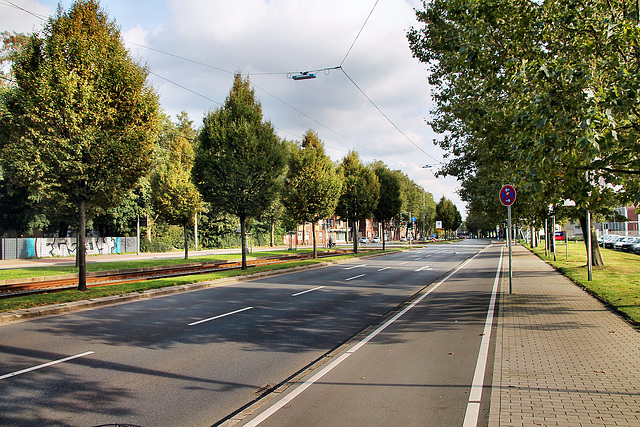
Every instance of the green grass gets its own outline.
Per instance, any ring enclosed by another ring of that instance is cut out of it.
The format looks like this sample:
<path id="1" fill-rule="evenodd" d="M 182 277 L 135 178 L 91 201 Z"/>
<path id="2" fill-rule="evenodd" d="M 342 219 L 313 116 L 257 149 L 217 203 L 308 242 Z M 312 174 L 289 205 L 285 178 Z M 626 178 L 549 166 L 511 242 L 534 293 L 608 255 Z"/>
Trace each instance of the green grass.
<path id="1" fill-rule="evenodd" d="M 532 251 L 549 263 L 577 284 L 587 290 L 602 301 L 625 316 L 631 322 L 636 325 L 640 325 L 640 255 L 632 254 L 601 248 L 605 266 L 592 268 L 592 281 L 587 281 L 587 260 L 584 242 L 573 243 L 569 241 L 568 248 L 568 261 L 566 255 L 567 245 L 559 242 L 556 249 L 556 261 L 554 261 L 552 252 L 549 257 L 545 256 L 544 244 L 540 245 Z"/>
<path id="2" fill-rule="evenodd" d="M 227 254 L 211 255 L 199 257 L 192 257 L 187 260 L 178 258 L 168 259 L 144 260 L 104 262 L 91 263 L 88 256 L 87 271 L 90 272 L 107 271 L 151 267 L 220 261 L 241 259 L 241 255 L 237 253 L 235 254 Z M 72 265 L 68 266 L 50 266 L 42 267 L 0 270 L 0 280 L 16 279 L 36 277 L 52 276 L 77 273 L 77 268 Z M 272 250 L 274 251 L 256 252 L 249 255 L 248 259 L 252 259 L 273 256 L 281 256 L 285 255 L 309 253 L 311 250 Z"/>
<path id="3" fill-rule="evenodd" d="M 360 257 L 371 253 L 365 253 L 340 255 L 329 257 L 253 267 L 246 270 L 234 270 L 171 278 L 166 278 L 126 284 L 90 287 L 87 291 L 83 292 L 72 290 L 35 295 L 17 297 L 0 301 L 0 312 L 4 312 L 47 305 L 65 303 L 111 296 L 120 295 L 173 286 L 189 284 L 268 271 L 318 264 L 323 262 Z M 186 262 L 201 262 L 222 259 L 239 258 L 239 255 L 230 255 L 210 256 L 191 259 L 187 261 L 177 259 L 133 261 L 129 262 L 99 263 L 102 270 L 105 263 L 110 266 L 107 270 L 130 268 L 139 268 L 152 265 L 174 265 Z M 76 269 L 64 267 L 45 268 L 36 267 L 28 269 L 21 269 L 27 276 L 20 277 L 34 277 L 41 269 L 45 269 L 51 275 L 66 274 L 62 271 L 74 273 Z M 260 252 L 260 257 L 295 253 L 297 251 L 288 251 L 278 251 Z M 3 270 L 0 272 L 4 275 L 8 270 Z M 305 253 L 310 251 L 304 250 L 297 253 Z M 95 267 L 97 263 L 87 265 Z M 384 251 L 374 251 L 379 254 Z M 391 249 L 383 252 L 395 251 Z"/>

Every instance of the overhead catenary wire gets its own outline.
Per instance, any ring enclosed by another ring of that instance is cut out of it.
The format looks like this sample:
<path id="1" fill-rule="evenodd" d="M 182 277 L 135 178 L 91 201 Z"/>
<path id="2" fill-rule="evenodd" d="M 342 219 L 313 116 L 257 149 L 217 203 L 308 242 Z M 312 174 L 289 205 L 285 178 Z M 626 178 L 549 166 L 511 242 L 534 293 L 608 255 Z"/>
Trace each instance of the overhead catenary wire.
<path id="1" fill-rule="evenodd" d="M 182 85 L 158 74 L 149 70 L 148 69 L 148 73 L 153 75 L 172 84 L 181 88 L 187 91 L 203 98 L 216 104 L 221 106 L 223 104 L 213 99 L 201 94 Z"/>
<path id="2" fill-rule="evenodd" d="M 344 135 L 312 117 L 301 110 L 283 100 L 267 90 L 252 82 L 251 85 L 260 90 L 307 118 L 335 134 L 381 158 L 393 163 L 400 165 L 399 163 L 385 157 L 365 146 L 349 138 Z M 145 48 L 173 57 L 229 74 L 235 74 L 234 72 L 217 67 L 167 52 L 125 40 L 128 43 Z M 166 81 L 203 98 L 213 102 L 219 105 L 223 104 L 158 74 L 150 71 L 148 72 Z M 341 69 L 340 65 L 335 67 L 329 67 L 322 69 L 314 70 L 311 72 L 318 72 L 322 71 L 326 73 L 332 70 L 336 70 Z M 291 135 L 301 138 L 301 136 L 289 131 L 276 127 L 276 129 Z M 342 152 L 348 151 L 324 144 L 325 146 L 334 150 Z M 247 75 L 272 74 L 285 74 L 283 73 L 251 73 Z"/>
<path id="3" fill-rule="evenodd" d="M 198 61 L 168 52 L 140 44 L 128 40 L 124 40 L 126 43 L 147 49 L 159 53 L 189 62 L 205 67 L 219 71 L 227 74 L 231 74 L 231 75 L 235 74 L 234 72 L 217 67 Z"/>
<path id="4" fill-rule="evenodd" d="M 21 10 L 29 14 L 42 21 L 46 21 L 47 17 L 28 10 L 19 6 L 8 0 L 2 0 L 2 3 L 0 3 L 1 4 Z"/>
<path id="5" fill-rule="evenodd" d="M 374 5 L 371 10 L 369 14 L 359 31 L 343 59 L 340 64 L 340 68 L 343 65 L 350 53 L 359 37 L 371 16 L 377 5 L 379 0 L 376 0 Z"/>
<path id="6" fill-rule="evenodd" d="M 362 94 L 380 113 L 384 117 L 395 127 L 398 131 L 402 135 L 417 148 L 423 153 L 429 157 L 437 162 L 441 162 L 443 160 L 438 160 L 432 155 L 428 153 L 404 133 L 377 105 L 360 87 L 349 75 L 342 67 L 340 69 L 344 74 Z"/>
<path id="7" fill-rule="evenodd" d="M 346 137 L 337 132 L 303 112 L 297 109 L 293 106 L 287 103 L 276 96 L 254 84 L 255 83 L 250 83 L 255 87 L 263 91 L 306 117 L 333 132 L 355 144 L 359 145 L 355 141 L 351 141 Z M 162 76 L 157 73 L 149 71 L 149 73 L 157 77 L 185 90 L 217 104 L 217 105 L 222 106 L 223 104 L 182 85 L 174 81 Z M 302 136 L 284 129 L 273 126 L 277 130 L 292 135 L 302 140 Z M 348 152 L 345 150 L 324 144 L 329 148 L 342 152 Z M 363 145 L 362 147 L 366 149 Z"/>

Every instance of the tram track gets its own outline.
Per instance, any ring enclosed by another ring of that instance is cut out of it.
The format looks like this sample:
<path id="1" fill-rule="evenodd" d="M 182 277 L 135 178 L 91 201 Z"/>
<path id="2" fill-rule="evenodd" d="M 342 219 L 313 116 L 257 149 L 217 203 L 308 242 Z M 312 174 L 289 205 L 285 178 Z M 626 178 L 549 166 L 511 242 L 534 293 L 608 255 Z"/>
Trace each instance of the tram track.
<path id="1" fill-rule="evenodd" d="M 228 260 L 197 263 L 150 267 L 146 267 L 138 269 L 114 270 L 95 272 L 87 272 L 87 287 L 105 286 L 143 281 L 163 278 L 202 274 L 221 271 L 242 269 L 242 260 Z M 4 299 L 31 294 L 63 291 L 77 288 L 78 282 L 78 273 L 72 274 L 18 279 L 0 280 L 0 299 Z M 279 264 L 313 258 L 313 253 L 261 258 L 247 260 L 247 269 L 262 265 Z M 318 257 L 320 258 L 352 253 L 350 250 L 337 250 L 333 251 L 318 253 Z"/>

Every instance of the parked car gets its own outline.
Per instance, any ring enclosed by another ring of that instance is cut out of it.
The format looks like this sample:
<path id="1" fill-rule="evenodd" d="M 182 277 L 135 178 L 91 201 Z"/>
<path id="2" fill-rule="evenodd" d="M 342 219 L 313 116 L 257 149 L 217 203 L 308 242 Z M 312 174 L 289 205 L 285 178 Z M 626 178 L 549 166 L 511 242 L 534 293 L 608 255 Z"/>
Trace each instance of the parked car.
<path id="1" fill-rule="evenodd" d="M 624 236 L 617 236 L 617 235 L 604 242 L 604 248 L 613 249 L 614 244 L 618 242 L 620 240 L 624 238 Z"/>
<path id="2" fill-rule="evenodd" d="M 374 237 L 371 239 L 371 243 L 380 243 L 380 238 L 376 237 Z"/>
<path id="3" fill-rule="evenodd" d="M 601 236 L 597 239 L 599 246 L 604 247 L 605 243 L 606 242 L 619 236 L 612 234 L 606 234 Z"/>
<path id="4" fill-rule="evenodd" d="M 636 237 L 625 237 L 614 244 L 614 249 L 626 252 L 632 252 L 633 248 L 636 244 L 640 243 L 640 239 Z"/>
<path id="5" fill-rule="evenodd" d="M 635 253 L 634 248 L 636 245 L 640 244 L 640 237 L 633 237 L 631 241 L 624 244 L 622 248 L 622 251 L 631 253 Z"/>
<path id="6" fill-rule="evenodd" d="M 368 237 L 362 237 L 359 239 L 359 243 L 370 243 L 370 241 Z"/>
<path id="7" fill-rule="evenodd" d="M 632 252 L 636 254 L 639 254 L 640 256 L 640 243 L 639 243 L 635 245 L 634 244 Z"/>

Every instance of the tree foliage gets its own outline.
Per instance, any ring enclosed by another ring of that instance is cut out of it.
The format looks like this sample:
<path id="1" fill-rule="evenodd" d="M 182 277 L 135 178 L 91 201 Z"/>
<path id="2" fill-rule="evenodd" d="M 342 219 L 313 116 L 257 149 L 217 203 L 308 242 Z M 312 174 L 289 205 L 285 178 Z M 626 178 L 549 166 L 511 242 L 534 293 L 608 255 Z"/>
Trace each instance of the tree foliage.
<path id="1" fill-rule="evenodd" d="M 566 216 L 575 219 L 584 217 L 585 210 L 608 216 L 616 206 L 638 200 L 640 161 L 637 154 L 640 129 L 638 102 L 640 43 L 638 4 L 619 0 L 554 1 L 500 0 L 479 1 L 433 0 L 416 14 L 423 27 L 410 30 L 408 35 L 411 48 L 416 58 L 430 65 L 430 82 L 435 90 L 436 107 L 432 122 L 434 129 L 444 135 L 438 143 L 452 155 L 442 173 L 457 176 L 463 184 L 462 196 L 476 212 L 494 212 L 494 222 L 500 221 L 502 214 L 479 199 L 493 199 L 494 206 L 501 184 L 510 183 L 518 189 L 517 216 L 527 221 L 541 223 L 541 207 L 554 206 L 555 212 L 566 198 L 577 202 L 577 209 L 563 211 Z"/>
<path id="2" fill-rule="evenodd" d="M 9 70 L 7 73 L 5 65 L 10 64 L 17 53 L 26 45 L 29 38 L 26 34 L 4 31 L 0 33 L 0 88 L 9 87 L 12 81 L 12 73 L 9 66 Z"/>
<path id="3" fill-rule="evenodd" d="M 0 140 L 3 162 L 10 162 L 10 168 L 22 184 L 29 187 L 32 194 L 39 194 L 50 204 L 71 206 L 78 215 L 79 268 L 80 272 L 79 289 L 86 289 L 84 246 L 86 215 L 115 206 L 149 169 L 158 120 L 158 99 L 146 82 L 147 71 L 132 59 L 123 45 L 119 29 L 100 8 L 97 0 L 77 0 L 66 13 L 61 9 L 48 21 L 42 34 L 33 34 L 15 57 L 12 68 L 15 86 L 3 93 L 0 123 Z"/>
<path id="4" fill-rule="evenodd" d="M 336 167 L 324 151 L 324 147 L 316 132 L 308 130 L 303 136 L 300 148 L 290 155 L 288 172 L 284 184 L 282 201 L 287 211 L 287 215 L 302 224 L 308 222 L 312 223 L 313 248 L 314 258 L 317 258 L 317 246 L 315 228 L 318 221 L 333 215 L 341 193 L 342 179 Z"/>
<path id="5" fill-rule="evenodd" d="M 362 164 L 358 155 L 355 151 L 351 151 L 343 158 L 340 168 L 343 178 L 343 182 L 342 191 L 336 209 L 336 214 L 352 224 L 354 252 L 358 252 L 357 223 L 359 221 L 364 220 L 372 215 L 378 203 L 380 189 L 380 185 L 377 177 L 373 169 Z"/>
<path id="6" fill-rule="evenodd" d="M 444 230 L 450 232 L 456 231 L 462 223 L 462 219 L 460 213 L 456 207 L 450 200 L 443 196 L 436 206 L 436 215 L 435 213 L 436 220 L 442 221 L 443 227 Z"/>
<path id="7" fill-rule="evenodd" d="M 246 269 L 246 222 L 248 218 L 256 217 L 269 207 L 278 192 L 281 182 L 280 178 L 286 163 L 286 148 L 276 135 L 271 122 L 263 122 L 261 105 L 257 102 L 249 81 L 244 79 L 239 74 L 235 76 L 233 86 L 223 106 L 205 116 L 199 136 L 199 143 L 195 151 L 195 159 L 193 171 L 194 180 L 205 201 L 209 202 L 213 209 L 239 217 L 242 240 L 242 265 Z"/>
<path id="8" fill-rule="evenodd" d="M 161 142 L 158 147 L 161 151 L 156 168 L 151 176 L 151 182 L 153 207 L 159 218 L 170 224 L 183 227 L 185 259 L 188 259 L 188 227 L 194 225 L 195 217 L 202 205 L 202 198 L 191 177 L 194 159 L 193 155 L 194 151 L 193 147 L 195 132 L 192 127 L 192 122 L 184 111 L 178 117 L 178 124 L 174 125 L 166 118 L 165 131 L 160 139 Z"/>
<path id="9" fill-rule="evenodd" d="M 386 243 L 385 223 L 392 219 L 400 213 L 402 206 L 401 182 L 397 174 L 389 170 L 387 166 L 380 162 L 375 164 L 374 170 L 379 182 L 380 188 L 379 193 L 379 197 L 377 205 L 373 212 L 375 218 L 381 222 L 383 231 L 382 236 L 383 250 L 385 249 Z"/>

